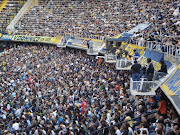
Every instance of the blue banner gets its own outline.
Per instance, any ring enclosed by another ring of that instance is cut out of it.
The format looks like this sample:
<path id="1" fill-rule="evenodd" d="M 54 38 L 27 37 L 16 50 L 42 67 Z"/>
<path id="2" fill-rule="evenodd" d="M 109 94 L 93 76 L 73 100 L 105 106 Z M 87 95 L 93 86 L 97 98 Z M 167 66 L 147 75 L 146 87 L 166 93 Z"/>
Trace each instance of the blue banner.
<path id="1" fill-rule="evenodd" d="M 13 40 L 11 39 L 15 36 L 13 35 L 3 34 L 1 37 L 2 40 Z"/>

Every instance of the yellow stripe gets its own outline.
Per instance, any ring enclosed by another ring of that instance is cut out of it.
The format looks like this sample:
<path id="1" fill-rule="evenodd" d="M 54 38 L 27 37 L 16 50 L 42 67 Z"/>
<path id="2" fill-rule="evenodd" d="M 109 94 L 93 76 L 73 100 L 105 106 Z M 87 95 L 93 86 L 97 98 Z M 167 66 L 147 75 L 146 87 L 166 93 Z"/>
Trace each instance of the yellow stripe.
<path id="1" fill-rule="evenodd" d="M 117 39 L 121 37 L 121 35 L 118 35 L 113 38 L 116 38 Z"/>
<path id="2" fill-rule="evenodd" d="M 122 42 L 121 45 L 126 45 L 126 43 L 124 42 Z"/>
<path id="3" fill-rule="evenodd" d="M 6 8 L 6 6 L 8 2 L 8 0 L 3 0 L 2 4 L 0 6 L 0 13 L 5 6 Z"/>
<path id="4" fill-rule="evenodd" d="M 79 44 L 73 43 L 71 44 L 74 45 L 80 46 L 86 48 L 87 48 L 87 46 Z"/>
<path id="5" fill-rule="evenodd" d="M 57 35 L 54 40 L 53 42 L 55 43 L 59 43 L 62 37 L 63 36 Z"/>

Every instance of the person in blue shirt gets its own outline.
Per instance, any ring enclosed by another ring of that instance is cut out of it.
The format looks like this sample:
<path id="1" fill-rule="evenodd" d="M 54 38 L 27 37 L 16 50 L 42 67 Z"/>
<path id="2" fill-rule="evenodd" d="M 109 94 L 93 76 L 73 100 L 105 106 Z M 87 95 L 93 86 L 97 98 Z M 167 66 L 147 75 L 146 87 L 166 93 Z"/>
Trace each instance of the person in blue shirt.
<path id="1" fill-rule="evenodd" d="M 134 50 L 134 54 L 133 59 L 135 60 L 139 58 L 140 56 L 139 52 L 135 49 Z"/>
<path id="2" fill-rule="evenodd" d="M 63 121 L 63 114 L 62 113 L 58 116 L 60 116 L 58 119 L 58 127 Z"/>

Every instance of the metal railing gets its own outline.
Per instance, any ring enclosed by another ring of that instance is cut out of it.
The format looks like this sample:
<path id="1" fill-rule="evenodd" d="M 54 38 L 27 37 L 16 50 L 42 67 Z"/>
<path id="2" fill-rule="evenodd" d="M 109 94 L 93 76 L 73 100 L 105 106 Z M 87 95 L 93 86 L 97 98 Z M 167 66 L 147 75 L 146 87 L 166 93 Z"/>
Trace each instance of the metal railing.
<path id="1" fill-rule="evenodd" d="M 100 52 L 96 49 L 97 50 L 90 48 L 87 49 L 87 54 L 90 55 L 98 55 L 98 52 Z"/>
<path id="2" fill-rule="evenodd" d="M 132 61 L 134 60 L 130 60 L 127 58 L 123 58 L 121 59 L 117 59 L 116 62 L 116 69 L 121 70 L 130 70 L 130 69 L 134 62 Z"/>
<path id="3" fill-rule="evenodd" d="M 77 33 L 79 34 L 66 33 L 66 34 L 64 32 L 63 36 L 67 35 L 68 34 L 72 37 L 83 38 L 97 39 L 100 40 L 104 40 L 107 38 L 104 36 L 97 35 L 89 34 L 88 35 Z"/>
<path id="4" fill-rule="evenodd" d="M 113 54 L 105 54 L 105 62 L 110 63 L 116 63 L 117 56 Z"/>
<path id="5" fill-rule="evenodd" d="M 62 42 L 59 42 L 57 45 L 57 47 L 66 47 L 66 43 Z"/>
<path id="6" fill-rule="evenodd" d="M 151 50 L 152 50 L 164 53 L 165 55 L 164 54 L 164 59 L 171 62 L 172 63 L 177 65 L 180 64 L 180 47 L 178 46 L 177 46 L 170 44 L 166 44 L 166 45 L 161 42 L 153 41 L 147 41 L 139 43 L 139 41 L 136 41 L 136 45 L 139 46 L 143 46 Z"/>
<path id="7" fill-rule="evenodd" d="M 158 85 L 158 81 L 149 81 L 145 78 L 141 78 L 140 81 L 133 81 L 131 77 L 130 82 L 130 90 L 132 95 L 155 95 L 155 90 L 156 90 Z"/>

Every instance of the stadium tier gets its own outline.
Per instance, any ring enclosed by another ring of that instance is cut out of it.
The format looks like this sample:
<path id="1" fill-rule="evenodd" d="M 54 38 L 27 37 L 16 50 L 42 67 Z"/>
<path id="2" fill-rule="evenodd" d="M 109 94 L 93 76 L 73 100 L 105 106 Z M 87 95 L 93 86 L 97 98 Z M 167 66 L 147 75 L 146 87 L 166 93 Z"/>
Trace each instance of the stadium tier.
<path id="1" fill-rule="evenodd" d="M 0 31 L 1 29 L 0 33 L 4 33 L 6 30 L 6 28 L 13 19 L 17 14 L 22 7 L 26 1 L 27 0 L 3 0 L 1 4 L 0 11 L 0 19 L 1 17 L 0 24 Z"/>
<path id="2" fill-rule="evenodd" d="M 34 35 L 36 34 L 42 36 L 54 36 L 57 34 L 63 35 L 66 34 L 82 35 L 87 36 L 91 35 L 108 36 L 113 36 L 127 30 L 129 30 L 134 27 L 138 23 L 144 22 L 148 20 L 136 16 L 139 11 L 136 5 L 131 6 L 127 3 L 122 1 L 115 0 L 111 1 L 104 0 L 98 1 L 57 1 L 55 0 L 51 1 L 47 1 L 39 0 L 39 3 L 32 6 L 30 10 L 20 19 L 19 23 L 22 23 L 21 27 L 17 30 L 16 34 L 30 35 Z M 138 22 L 137 20 L 138 17 Z"/>
<path id="3" fill-rule="evenodd" d="M 16 134 L 25 135 L 134 135 L 180 135 L 180 61 L 179 18 L 180 2 L 177 0 L 26 0 L 1 0 L 0 5 L 1 29 L 0 38 L 0 135 L 12 135 Z"/>

